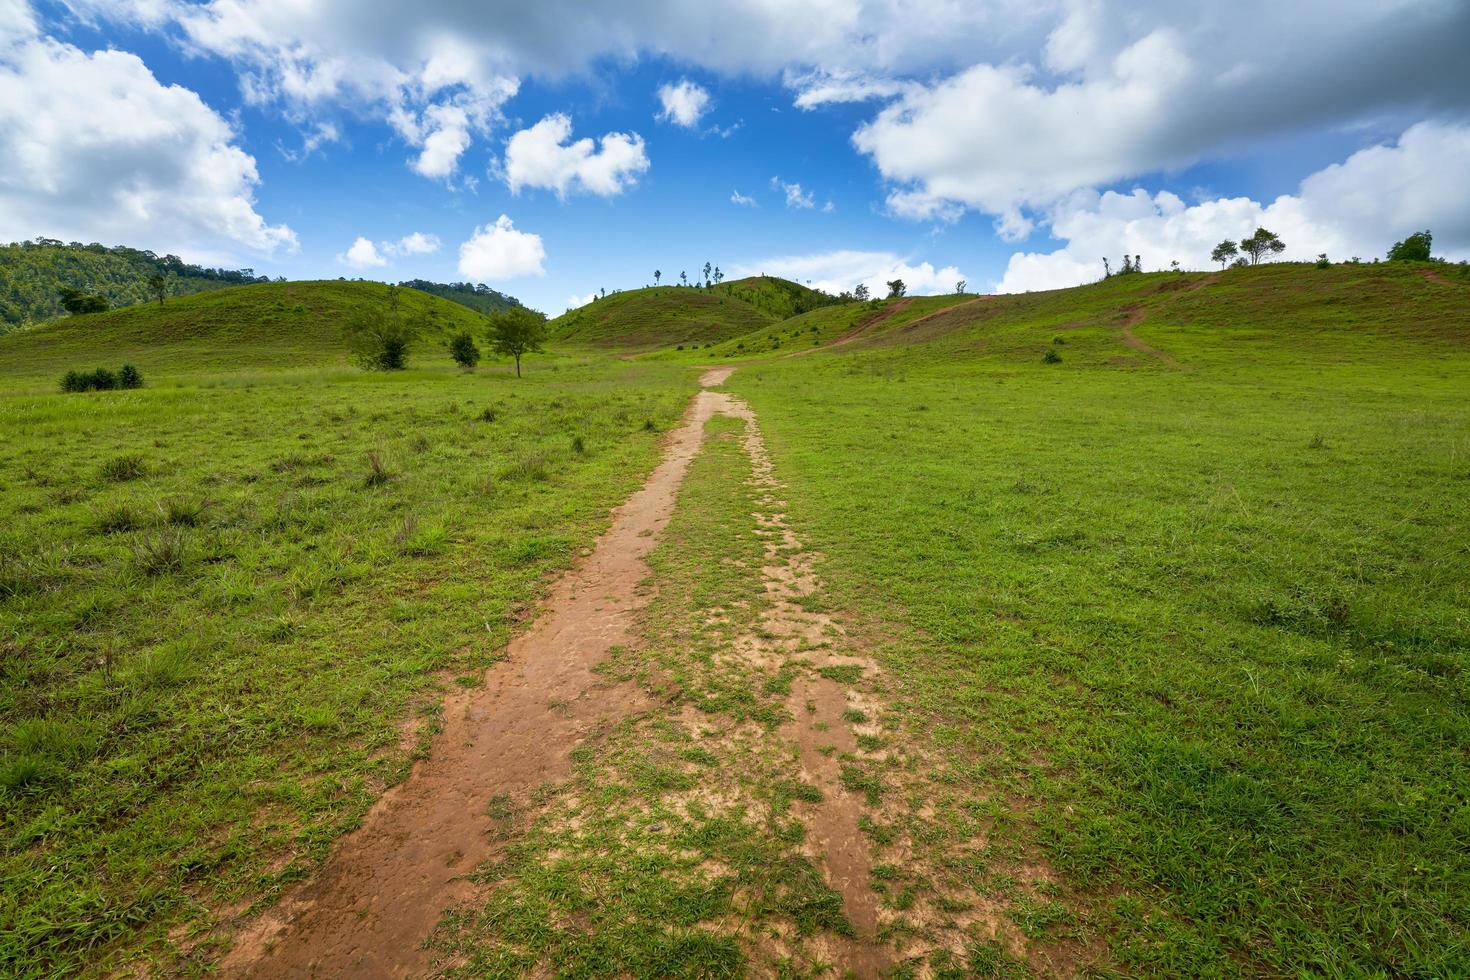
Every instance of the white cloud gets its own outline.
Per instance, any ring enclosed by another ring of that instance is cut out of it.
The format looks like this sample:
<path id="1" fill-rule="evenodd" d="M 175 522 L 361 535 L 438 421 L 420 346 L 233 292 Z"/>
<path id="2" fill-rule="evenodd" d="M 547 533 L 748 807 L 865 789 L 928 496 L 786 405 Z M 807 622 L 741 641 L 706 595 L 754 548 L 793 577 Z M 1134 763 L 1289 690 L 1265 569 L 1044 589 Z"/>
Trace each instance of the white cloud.
<path id="1" fill-rule="evenodd" d="M 798 71 L 788 69 L 784 76 L 785 85 L 797 92 L 794 104 L 797 108 L 808 110 L 830 104 L 862 102 L 892 98 L 912 92 L 922 92 L 922 87 L 914 82 L 847 69 Z"/>
<path id="2" fill-rule="evenodd" d="M 441 241 L 436 235 L 414 232 L 398 240 L 396 244 L 396 251 L 401 254 L 408 255 L 420 255 L 437 253 L 441 247 Z"/>
<path id="3" fill-rule="evenodd" d="M 436 253 L 441 247 L 441 241 L 436 235 L 414 232 L 394 242 L 388 241 L 377 243 L 360 235 L 345 252 L 335 256 L 338 262 L 355 268 L 364 269 L 389 265 L 391 258 L 403 255 L 423 255 Z"/>
<path id="4" fill-rule="evenodd" d="M 650 167 L 642 137 L 637 134 L 609 133 L 600 138 L 600 148 L 588 137 L 569 143 L 572 127 L 571 118 L 564 114 L 557 113 L 547 116 L 533 126 L 515 133 L 507 143 L 502 175 L 513 194 L 525 187 L 552 189 L 560 197 L 578 190 L 602 196 L 616 196 L 636 183 L 637 176 Z"/>
<path id="5" fill-rule="evenodd" d="M 731 202 L 739 206 L 758 207 L 758 203 L 754 197 L 741 194 L 738 190 L 733 190 L 730 198 Z"/>
<path id="6" fill-rule="evenodd" d="M 74 46 L 35 36 L 28 9 L 10 0 L 0 0 L 0 107 L 0 241 L 44 235 L 61 239 L 133 244 L 209 262 L 234 262 L 241 249 L 267 254 L 296 247 L 296 236 L 287 225 L 269 225 L 256 209 L 254 190 L 259 181 L 255 159 L 238 147 L 235 129 L 188 88 L 162 85 L 136 55 L 114 50 L 85 53 Z"/>
<path id="7" fill-rule="evenodd" d="M 771 188 L 784 191 L 786 206 L 793 209 L 810 209 L 814 207 L 814 199 L 812 193 L 803 189 L 800 183 L 788 183 L 783 181 L 778 177 L 771 177 Z"/>
<path id="8" fill-rule="evenodd" d="M 685 79 L 676 84 L 665 84 L 658 89 L 658 95 L 662 108 L 656 117 L 685 128 L 694 128 L 711 106 L 711 98 L 708 91 L 699 85 Z"/>
<path id="9" fill-rule="evenodd" d="M 566 309 L 569 311 L 586 305 L 592 302 L 598 298 L 598 293 L 593 292 L 583 295 L 578 295 L 574 294 L 566 298 Z"/>
<path id="10" fill-rule="evenodd" d="M 362 269 L 385 266 L 388 260 L 382 255 L 372 241 L 364 237 L 358 237 L 346 251 L 337 255 L 337 262 L 357 268 Z"/>
<path id="11" fill-rule="evenodd" d="M 515 230 L 512 220 L 503 213 L 494 224 L 476 228 L 472 237 L 460 246 L 458 268 L 460 273 L 471 281 L 486 282 L 525 276 L 541 276 L 545 274 L 543 266 L 545 251 L 540 235 Z"/>
<path id="12" fill-rule="evenodd" d="M 841 250 L 807 255 L 788 255 L 737 264 L 728 274 L 733 279 L 765 274 L 781 276 L 833 294 L 853 289 L 859 283 L 866 285 L 875 296 L 887 295 L 887 281 L 897 278 L 904 280 L 910 296 L 953 293 L 956 282 L 967 277 L 952 265 L 936 269 L 929 261 L 914 265 L 895 253 L 880 251 Z"/>
<path id="13" fill-rule="evenodd" d="M 1369 147 L 1304 179 L 1296 195 L 1284 195 L 1267 205 L 1247 198 L 1208 200 L 1189 207 L 1169 191 L 1151 195 L 1140 189 L 1128 194 L 1077 191 L 1052 210 L 1051 236 L 1067 242 L 1065 247 L 1049 253 L 1015 253 L 997 290 L 1011 292 L 1071 286 L 1101 278 L 1103 255 L 1117 263 L 1123 254 L 1142 255 L 1146 269 L 1160 269 L 1177 259 L 1184 268 L 1211 268 L 1209 253 L 1220 240 L 1240 240 L 1262 225 L 1277 233 L 1288 246 L 1282 259 L 1310 259 L 1324 252 L 1334 259 L 1382 256 L 1392 242 L 1425 227 L 1435 232 L 1435 254 L 1457 259 L 1470 257 L 1470 184 L 1463 179 L 1470 156 L 1470 125 L 1421 124 L 1409 128 L 1395 144 Z"/>
<path id="14" fill-rule="evenodd" d="M 914 218 L 953 217 L 959 208 L 994 214 L 1002 238 L 1024 238 L 1036 217 L 1075 190 L 1178 169 L 1285 131 L 1377 118 L 1396 111 L 1424 112 L 1425 107 L 1470 107 L 1470 59 L 1462 58 L 1464 37 L 1470 36 L 1470 5 L 1451 3 L 1304 2 L 1285 5 L 1249 0 L 1234 4 L 1170 4 L 1140 0 L 1124 16 L 1092 0 L 1071 0 L 1035 55 L 970 65 L 935 82 L 898 87 L 899 96 L 854 134 L 854 145 L 869 156 L 892 186 L 889 211 Z M 870 82 L 817 77 L 797 102 L 859 97 Z"/>

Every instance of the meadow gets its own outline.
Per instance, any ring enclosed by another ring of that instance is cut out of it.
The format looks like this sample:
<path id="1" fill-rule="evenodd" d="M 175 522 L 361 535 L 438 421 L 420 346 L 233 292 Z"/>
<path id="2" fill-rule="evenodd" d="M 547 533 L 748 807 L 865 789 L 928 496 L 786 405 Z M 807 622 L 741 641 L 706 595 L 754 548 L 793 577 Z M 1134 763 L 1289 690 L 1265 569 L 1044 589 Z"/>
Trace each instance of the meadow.
<path id="1" fill-rule="evenodd" d="M 388 374 L 316 366 L 281 372 L 231 371 L 234 362 L 270 354 L 227 348 L 219 372 L 174 375 L 150 369 L 144 391 L 61 395 L 49 376 L 10 377 L 0 407 L 6 439 L 0 449 L 0 723 L 3 727 L 0 974 L 58 976 L 101 971 L 139 956 L 181 969 L 211 962 L 211 927 L 301 878 L 426 745 L 445 689 L 474 682 L 533 608 L 549 574 L 570 563 L 657 459 L 661 432 L 680 415 L 693 381 L 685 369 L 575 359 L 537 359 L 519 383 L 499 365 L 466 375 L 430 350 L 414 371 Z"/>
<path id="2" fill-rule="evenodd" d="M 1470 281 L 1420 265 L 1271 265 L 1213 273 L 1131 275 L 1046 294 L 907 298 L 827 305 L 795 283 L 753 281 L 622 292 L 560 319 L 519 382 L 505 363 L 455 370 L 442 341 L 478 319 L 432 295 L 407 296 L 429 327 L 406 372 L 360 371 L 343 348 L 342 325 L 381 297 L 369 283 L 264 283 L 48 325 L 0 341 L 0 975 L 209 974 L 241 925 L 315 872 L 341 835 L 432 749 L 446 693 L 481 687 L 557 572 L 571 566 L 653 468 L 707 365 L 733 366 L 726 412 L 712 420 L 650 559 L 637 638 L 598 667 L 602 683 L 637 687 L 642 709 L 581 736 L 567 780 L 489 802 L 495 858 L 464 872 L 468 891 L 426 940 L 448 976 L 840 975 L 845 967 L 892 976 L 1459 976 L 1470 961 Z M 129 361 L 143 369 L 143 390 L 60 394 L 60 373 Z"/>

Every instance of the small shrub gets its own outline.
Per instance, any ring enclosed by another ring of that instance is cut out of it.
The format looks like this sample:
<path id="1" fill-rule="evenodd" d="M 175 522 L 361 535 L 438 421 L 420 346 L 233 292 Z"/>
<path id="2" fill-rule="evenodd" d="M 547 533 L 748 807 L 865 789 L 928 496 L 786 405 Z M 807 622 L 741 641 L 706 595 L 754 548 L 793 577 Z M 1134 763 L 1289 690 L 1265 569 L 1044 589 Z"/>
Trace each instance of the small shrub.
<path id="1" fill-rule="evenodd" d="M 74 393 L 88 390 L 88 376 L 81 372 L 69 369 L 63 377 L 60 384 L 61 391 L 65 393 Z"/>
<path id="2" fill-rule="evenodd" d="M 92 389 L 101 391 L 114 390 L 117 386 L 117 378 L 112 371 L 106 368 L 96 368 L 90 375 Z"/>
<path id="3" fill-rule="evenodd" d="M 571 444 L 572 451 L 579 455 L 585 453 L 586 447 L 584 439 L 582 435 L 578 434 L 573 436 Z"/>
<path id="4" fill-rule="evenodd" d="M 137 389 L 142 388 L 144 384 L 143 377 L 136 367 L 130 364 L 124 364 L 117 375 L 117 386 L 122 389 Z"/>
<path id="5" fill-rule="evenodd" d="M 177 528 L 167 527 L 143 537 L 134 546 L 135 561 L 140 571 L 147 575 L 155 576 L 177 572 L 183 568 L 186 558 L 185 542 L 182 533 Z"/>
<path id="6" fill-rule="evenodd" d="M 1064 345 L 1068 342 L 1065 337 L 1059 335 L 1054 337 L 1052 343 L 1059 346 Z"/>
<path id="7" fill-rule="evenodd" d="M 485 423 L 490 423 L 496 421 L 496 412 L 491 408 L 486 408 L 478 415 L 478 420 Z"/>
<path id="8" fill-rule="evenodd" d="M 365 486 L 370 488 L 379 486 L 388 482 L 392 476 L 379 454 L 373 450 L 366 454 L 368 470 L 364 480 Z"/>
<path id="9" fill-rule="evenodd" d="M 116 482 L 122 482 L 140 478 L 146 474 L 146 463 L 141 455 L 132 454 L 116 456 L 106 461 L 102 466 L 100 472 L 104 479 Z"/>
<path id="10" fill-rule="evenodd" d="M 646 419 L 642 427 L 643 431 L 650 432 L 656 431 L 656 425 L 652 419 Z"/>
<path id="11" fill-rule="evenodd" d="M 474 370 L 481 357 L 481 352 L 468 332 L 463 332 L 453 337 L 449 343 L 449 350 L 454 361 L 462 368 L 468 371 Z"/>
<path id="12" fill-rule="evenodd" d="M 1048 349 L 1042 357 L 1042 362 L 1046 364 L 1053 364 L 1060 363 L 1062 359 L 1059 353 L 1054 349 Z"/>

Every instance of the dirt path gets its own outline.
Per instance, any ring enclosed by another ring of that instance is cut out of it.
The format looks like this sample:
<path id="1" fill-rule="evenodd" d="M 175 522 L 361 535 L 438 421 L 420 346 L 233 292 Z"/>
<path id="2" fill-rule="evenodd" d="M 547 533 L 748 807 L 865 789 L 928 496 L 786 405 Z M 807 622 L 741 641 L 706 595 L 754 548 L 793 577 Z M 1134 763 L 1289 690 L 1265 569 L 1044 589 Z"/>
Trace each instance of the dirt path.
<path id="1" fill-rule="evenodd" d="M 394 977 L 426 975 L 432 967 L 422 945 L 445 909 L 470 892 L 460 877 L 490 855 L 493 826 L 487 804 L 501 795 L 520 802 L 539 786 L 569 774 L 571 751 L 588 732 L 648 707 L 646 696 L 632 683 L 611 683 L 591 670 L 613 647 L 634 641 L 634 614 L 648 601 L 637 589 L 650 572 L 645 559 L 671 514 L 686 470 L 703 442 L 705 423 L 731 396 L 706 390 L 697 395 L 682 425 L 670 435 L 663 459 L 644 486 L 614 511 L 612 524 L 588 557 L 555 584 L 533 628 L 509 644 L 507 658 L 488 669 L 483 687 L 450 696 L 444 706 L 444 726 L 426 759 L 375 804 L 359 829 L 342 839 L 319 873 L 246 928 L 220 966 L 227 977 Z M 733 368 L 710 370 L 701 380 L 706 389 L 724 382 Z"/>
<path id="2" fill-rule="evenodd" d="M 895 315 L 912 303 L 913 299 L 907 298 L 895 303 L 886 309 L 877 317 L 861 322 L 839 336 L 829 343 L 820 347 L 799 350 L 787 356 L 803 356 L 821 350 L 828 350 L 851 343 L 867 335 L 873 327 Z M 968 301 L 943 308 L 924 315 L 904 325 L 903 330 L 910 330 L 920 324 L 942 315 L 973 306 L 993 298 L 989 295 L 983 295 Z"/>
<path id="3" fill-rule="evenodd" d="M 835 937 L 827 958 L 845 975 L 876 979 L 892 965 L 891 950 L 879 940 L 880 922 L 878 894 L 871 888 L 872 851 L 859 823 L 864 813 L 863 800 L 842 785 L 840 758 L 858 751 L 857 737 L 847 713 L 858 706 L 857 695 L 835 679 L 816 674 L 797 679 L 787 700 L 788 721 L 780 727 L 780 736 L 794 747 L 804 778 L 822 791 L 822 801 L 800 805 L 807 832 L 804 851 L 824 870 L 828 885 L 842 896 L 845 914 L 856 931 L 853 938 Z M 835 666 L 876 674 L 876 662 L 840 652 L 843 630 L 829 615 L 804 609 L 801 601 L 819 593 L 820 582 L 813 569 L 815 555 L 807 551 L 786 521 L 785 504 L 753 410 L 740 398 L 727 394 L 718 410 L 745 422 L 744 447 L 752 465 L 752 482 L 760 510 L 753 514 L 764 542 L 765 562 L 761 571 L 771 606 L 761 620 L 759 633 L 740 638 L 736 646 L 746 658 L 762 668 L 776 667 L 793 657 L 805 658 L 816 669 Z"/>
<path id="4" fill-rule="evenodd" d="M 1168 354 L 1150 346 L 1134 334 L 1132 328 L 1145 317 L 1145 309 L 1140 306 L 1128 311 L 1121 325 L 1121 338 L 1126 345 L 1134 350 L 1156 358 L 1171 368 L 1178 370 L 1186 370 L 1186 366 Z"/>

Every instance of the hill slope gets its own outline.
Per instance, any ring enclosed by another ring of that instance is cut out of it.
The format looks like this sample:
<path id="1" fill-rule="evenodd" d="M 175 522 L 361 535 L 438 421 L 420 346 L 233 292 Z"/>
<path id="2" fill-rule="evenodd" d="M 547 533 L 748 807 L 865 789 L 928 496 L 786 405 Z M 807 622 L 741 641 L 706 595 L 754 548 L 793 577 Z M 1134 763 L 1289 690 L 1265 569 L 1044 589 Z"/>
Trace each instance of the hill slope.
<path id="1" fill-rule="evenodd" d="M 573 344 L 612 349 L 635 350 L 684 345 L 715 343 L 764 327 L 778 318 L 739 299 L 703 289 L 682 287 L 653 287 L 617 293 L 568 312 L 550 322 L 550 337 Z"/>
<path id="2" fill-rule="evenodd" d="M 484 285 L 466 282 L 448 283 L 438 283 L 415 279 L 398 283 L 400 287 L 415 289 L 443 298 L 484 314 L 493 313 L 524 305 L 517 299 Z"/>
<path id="3" fill-rule="evenodd" d="M 756 276 L 715 285 L 711 290 L 715 293 L 737 299 L 757 308 L 778 319 L 787 319 L 823 307 L 841 303 L 838 298 L 789 280 L 768 276 Z"/>
<path id="4" fill-rule="evenodd" d="M 252 270 L 211 269 L 185 263 L 177 257 L 124 247 L 109 248 L 101 245 L 64 244 L 58 241 L 45 239 L 0 246 L 0 333 L 27 323 L 47 320 L 62 314 L 58 296 L 64 286 L 101 296 L 114 308 L 145 302 L 153 298 L 147 282 L 152 275 L 161 274 L 167 278 L 169 295 L 185 295 L 205 290 L 267 280 L 255 277 Z"/>
<path id="5" fill-rule="evenodd" d="M 221 289 L 169 300 L 164 305 L 146 304 L 86 316 L 72 317 L 0 337 L 0 375 L 58 375 L 68 369 L 132 362 L 145 372 L 297 367 L 351 362 L 342 332 L 355 314 L 386 300 L 383 284 L 334 281 L 265 283 Z M 482 329 L 482 317 L 462 306 L 416 290 L 401 290 L 400 303 L 407 315 L 424 315 L 430 324 L 429 335 L 420 340 L 410 361 L 443 357 L 442 340 L 450 331 Z"/>

